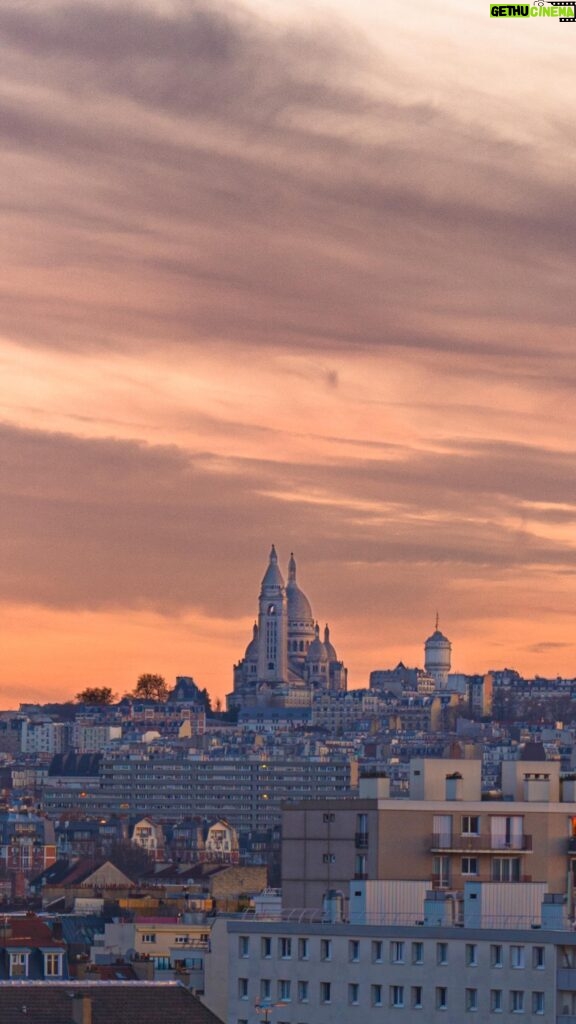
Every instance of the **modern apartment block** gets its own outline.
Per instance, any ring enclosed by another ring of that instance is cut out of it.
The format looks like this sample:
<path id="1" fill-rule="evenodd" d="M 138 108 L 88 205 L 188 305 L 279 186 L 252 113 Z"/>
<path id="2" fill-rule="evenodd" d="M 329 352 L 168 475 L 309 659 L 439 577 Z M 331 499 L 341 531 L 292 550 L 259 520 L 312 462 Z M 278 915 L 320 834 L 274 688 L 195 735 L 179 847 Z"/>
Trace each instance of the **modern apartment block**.
<path id="1" fill-rule="evenodd" d="M 341 889 L 347 896 L 349 879 L 391 880 L 400 879 L 425 883 L 430 889 L 462 891 L 467 881 L 546 883 L 550 892 L 565 893 L 571 910 L 574 904 L 576 849 L 576 782 L 571 778 L 560 779 L 559 762 L 535 761 L 511 761 L 502 763 L 502 790 L 497 794 L 481 794 L 480 760 L 417 759 L 411 762 L 409 796 L 390 800 L 388 779 L 376 776 L 360 778 L 359 797 L 326 801 L 305 801 L 284 807 L 282 856 L 283 902 L 286 908 L 320 907 L 327 889 Z"/>
<path id="2" fill-rule="evenodd" d="M 364 1024 L 396 1021 L 400 1024 L 455 1024 L 465 1021 L 490 1024 L 522 1020 L 555 1024 L 576 1024 L 576 936 L 565 917 L 565 897 L 546 896 L 537 909 L 538 887 L 528 883 L 468 883 L 460 919 L 455 922 L 444 906 L 450 900 L 424 896 L 418 916 L 407 914 L 404 924 L 394 920 L 394 915 L 383 913 L 380 923 L 367 924 L 360 913 L 356 922 L 337 919 L 327 908 L 316 923 L 296 918 L 275 921 L 241 920 L 222 922 L 212 941 L 212 954 L 207 958 L 205 1001 L 227 1024 L 251 1024 L 258 1009 L 274 1024 L 332 1024 L 333 1020 Z M 519 911 L 530 908 L 531 914 L 485 916 L 477 911 L 484 890 L 498 890 L 485 899 L 493 910 L 500 902 Z M 516 890 L 516 899 L 510 902 L 510 890 Z"/>
<path id="3" fill-rule="evenodd" d="M 164 822 L 179 821 L 185 816 L 226 819 L 238 831 L 264 831 L 280 823 L 283 801 L 318 798 L 323 800 L 350 795 L 357 784 L 357 762 L 347 758 L 264 758 L 196 759 L 152 751 L 134 754 L 103 754 L 99 767 L 99 778 L 91 780 L 91 788 L 84 787 L 79 803 L 89 812 L 109 812 L 149 815 Z M 45 788 L 44 805 L 51 814 L 67 810 L 70 797 L 61 785 Z"/>

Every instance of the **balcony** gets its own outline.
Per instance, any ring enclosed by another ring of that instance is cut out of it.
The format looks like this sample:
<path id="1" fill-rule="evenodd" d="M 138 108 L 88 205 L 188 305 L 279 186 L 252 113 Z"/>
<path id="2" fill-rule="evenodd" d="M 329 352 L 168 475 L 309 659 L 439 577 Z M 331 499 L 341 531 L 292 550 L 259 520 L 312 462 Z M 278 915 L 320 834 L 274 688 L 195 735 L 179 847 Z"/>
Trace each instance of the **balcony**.
<path id="1" fill-rule="evenodd" d="M 368 849 L 368 841 L 369 837 L 367 832 L 355 832 L 355 847 L 358 849 Z"/>
<path id="2" fill-rule="evenodd" d="M 434 833 L 431 838 L 430 851 L 434 853 L 441 852 L 468 853 L 495 853 L 499 855 L 512 854 L 520 852 L 532 852 L 532 835 L 525 835 L 512 837 L 506 841 L 501 838 L 488 835 L 448 835 L 444 833 Z"/>

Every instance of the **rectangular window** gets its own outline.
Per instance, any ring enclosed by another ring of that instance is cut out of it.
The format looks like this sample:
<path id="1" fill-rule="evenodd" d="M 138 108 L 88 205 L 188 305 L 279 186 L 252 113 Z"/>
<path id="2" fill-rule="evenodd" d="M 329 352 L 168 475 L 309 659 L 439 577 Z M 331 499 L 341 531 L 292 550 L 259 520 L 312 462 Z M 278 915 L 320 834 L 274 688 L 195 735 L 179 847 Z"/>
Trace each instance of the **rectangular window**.
<path id="1" fill-rule="evenodd" d="M 502 990 L 490 990 L 490 1008 L 491 1012 L 496 1013 L 501 1013 L 503 1009 L 503 994 Z"/>
<path id="2" fill-rule="evenodd" d="M 298 941 L 298 958 L 301 960 L 307 960 L 309 957 L 309 942 L 308 938 L 300 938 Z"/>
<path id="3" fill-rule="evenodd" d="M 307 980 L 298 981 L 298 985 L 297 989 L 298 993 L 298 1000 L 300 1003 L 304 1003 L 308 1002 L 309 994 L 309 984 Z"/>
<path id="4" fill-rule="evenodd" d="M 478 861 L 478 857 L 461 857 L 461 874 L 469 876 L 477 876 L 479 872 Z"/>
<path id="5" fill-rule="evenodd" d="M 474 988 L 467 988 L 465 992 L 465 1002 L 466 1010 L 472 1012 L 478 1010 L 478 990 Z"/>
<path id="6" fill-rule="evenodd" d="M 448 991 L 446 987 L 440 986 L 442 987 L 436 987 L 436 1010 L 446 1010 L 448 1003 L 448 998 L 447 993 Z"/>
<path id="7" fill-rule="evenodd" d="M 357 940 L 349 940 L 349 962 L 358 962 L 360 958 L 360 942 Z"/>
<path id="8" fill-rule="evenodd" d="M 525 947 L 521 945 L 511 945 L 510 950 L 510 964 L 513 969 L 521 969 L 525 967 Z"/>
<path id="9" fill-rule="evenodd" d="M 289 1002 L 291 998 L 291 981 L 282 979 L 278 981 L 277 988 L 278 1001 L 282 1002 Z"/>
<path id="10" fill-rule="evenodd" d="M 524 1013 L 524 991 L 520 990 L 512 990 L 510 993 L 510 1009 L 512 1013 Z"/>
<path id="11" fill-rule="evenodd" d="M 45 953 L 45 977 L 59 977 L 61 974 L 61 955 L 57 953 Z"/>
<path id="12" fill-rule="evenodd" d="M 372 943 L 372 963 L 382 963 L 383 957 L 383 942 L 379 940 L 373 940 Z"/>
<path id="13" fill-rule="evenodd" d="M 423 942 L 418 941 L 412 943 L 412 964 L 422 964 L 424 956 L 424 947 Z"/>
<path id="14" fill-rule="evenodd" d="M 371 986 L 371 1005 L 377 1007 L 382 1006 L 382 986 L 378 984 Z"/>
<path id="15" fill-rule="evenodd" d="M 496 968 L 503 968 L 503 949 L 502 945 L 498 944 L 492 944 L 490 947 L 490 961 L 491 967 Z"/>
<path id="16" fill-rule="evenodd" d="M 248 999 L 248 978 L 238 978 L 238 998 L 244 1000 Z"/>
<path id="17" fill-rule="evenodd" d="M 249 937 L 245 936 L 239 936 L 239 958 L 245 958 L 249 957 Z"/>
<path id="18" fill-rule="evenodd" d="M 327 812 L 323 813 L 323 822 L 326 823 L 333 823 L 335 820 L 335 814 L 332 812 Z"/>
<path id="19" fill-rule="evenodd" d="M 520 857 L 495 857 L 492 862 L 492 881 L 501 882 L 516 882 L 520 881 Z"/>
<path id="20" fill-rule="evenodd" d="M 323 863 L 326 864 L 332 864 L 336 862 L 336 858 L 335 854 L 331 853 L 324 853 L 323 856 Z"/>
<path id="21" fill-rule="evenodd" d="M 436 945 L 436 961 L 438 965 L 446 965 L 448 962 L 448 946 L 446 942 L 438 942 Z"/>
<path id="22" fill-rule="evenodd" d="M 480 818 L 476 815 L 464 815 L 462 818 L 462 835 L 469 835 L 478 836 L 480 833 Z"/>
<path id="23" fill-rule="evenodd" d="M 323 1004 L 329 1004 L 331 1001 L 331 982 L 320 982 L 320 1002 Z"/>
<path id="24" fill-rule="evenodd" d="M 404 947 L 405 945 L 403 941 L 392 941 L 390 944 L 390 959 L 391 963 L 404 963 Z"/>
<path id="25" fill-rule="evenodd" d="M 142 942 L 147 944 L 156 943 L 156 933 L 142 933 Z"/>
<path id="26" fill-rule="evenodd" d="M 260 984 L 260 996 L 261 1000 L 271 1000 L 271 983 L 270 979 L 261 979 Z"/>
<path id="27" fill-rule="evenodd" d="M 272 954 L 272 939 L 269 937 L 263 937 L 261 940 L 261 958 L 271 958 Z"/>
<path id="28" fill-rule="evenodd" d="M 352 983 L 348 985 L 348 1001 L 349 1005 L 358 1005 L 359 1001 L 359 985 L 356 983 Z"/>
<path id="29" fill-rule="evenodd" d="M 279 939 L 278 948 L 279 957 L 283 959 L 290 959 L 292 954 L 292 940 L 289 938 L 283 937 Z"/>
<path id="30" fill-rule="evenodd" d="M 413 986 L 411 989 L 411 1005 L 413 1009 L 421 1009 L 423 1006 L 422 995 L 423 991 L 422 986 Z"/>
<path id="31" fill-rule="evenodd" d="M 542 946 L 534 946 L 532 952 L 532 964 L 534 969 L 544 969 L 545 965 L 545 948 Z"/>
<path id="32" fill-rule="evenodd" d="M 320 945 L 321 960 L 326 961 L 332 959 L 332 940 L 328 939 L 322 939 Z"/>
<path id="33" fill-rule="evenodd" d="M 467 943 L 465 949 L 465 958 L 467 966 L 474 967 L 478 965 L 478 948 L 476 944 Z"/>
<path id="34" fill-rule="evenodd" d="M 532 1013 L 534 1014 L 543 1015 L 545 1011 L 545 1003 L 544 992 L 536 991 L 532 993 Z"/>
<path id="35" fill-rule="evenodd" d="M 402 1008 L 404 1005 L 404 986 L 400 985 L 393 985 L 390 989 L 390 1005 L 395 1008 Z"/>

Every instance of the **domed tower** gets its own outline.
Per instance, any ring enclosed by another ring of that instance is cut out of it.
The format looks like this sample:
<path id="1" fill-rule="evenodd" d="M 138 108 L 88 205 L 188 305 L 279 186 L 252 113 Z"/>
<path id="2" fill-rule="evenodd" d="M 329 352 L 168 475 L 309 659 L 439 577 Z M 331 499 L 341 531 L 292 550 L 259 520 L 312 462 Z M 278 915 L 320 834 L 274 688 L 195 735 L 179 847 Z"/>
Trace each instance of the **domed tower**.
<path id="1" fill-rule="evenodd" d="M 437 613 L 434 633 L 425 641 L 425 672 L 434 678 L 436 685 L 436 689 L 446 689 L 448 682 L 448 676 L 451 666 L 451 642 L 438 630 L 439 622 Z"/>
<path id="2" fill-rule="evenodd" d="M 272 545 L 267 569 L 262 581 L 259 601 L 257 682 L 281 683 L 287 681 L 288 672 L 287 655 L 288 625 L 288 615 L 286 591 L 283 578 L 278 565 L 278 560 L 274 545 Z"/>
<path id="3" fill-rule="evenodd" d="M 314 639 L 314 620 L 308 599 L 296 582 L 296 564 L 293 553 L 291 553 L 288 568 L 288 581 L 286 589 L 288 616 L 288 656 L 290 666 L 298 675 L 302 674 L 307 652 Z"/>
<path id="4" fill-rule="evenodd" d="M 314 630 L 315 637 L 308 649 L 305 666 L 305 677 L 307 682 L 316 688 L 326 689 L 328 687 L 329 669 L 329 654 L 327 649 L 320 639 L 319 632 L 319 625 L 316 623 Z"/>

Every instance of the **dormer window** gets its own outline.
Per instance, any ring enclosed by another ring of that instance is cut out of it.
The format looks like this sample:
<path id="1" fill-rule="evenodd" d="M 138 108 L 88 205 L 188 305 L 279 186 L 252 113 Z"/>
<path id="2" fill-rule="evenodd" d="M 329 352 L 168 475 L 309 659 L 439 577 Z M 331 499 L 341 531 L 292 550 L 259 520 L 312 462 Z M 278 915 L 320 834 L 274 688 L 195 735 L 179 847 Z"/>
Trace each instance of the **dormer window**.
<path id="1" fill-rule="evenodd" d="M 44 955 L 44 974 L 46 978 L 51 977 L 62 977 L 62 954 L 55 952 L 46 952 Z"/>
<path id="2" fill-rule="evenodd" d="M 24 978 L 28 977 L 28 952 L 10 952 L 10 978 Z"/>

